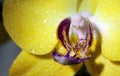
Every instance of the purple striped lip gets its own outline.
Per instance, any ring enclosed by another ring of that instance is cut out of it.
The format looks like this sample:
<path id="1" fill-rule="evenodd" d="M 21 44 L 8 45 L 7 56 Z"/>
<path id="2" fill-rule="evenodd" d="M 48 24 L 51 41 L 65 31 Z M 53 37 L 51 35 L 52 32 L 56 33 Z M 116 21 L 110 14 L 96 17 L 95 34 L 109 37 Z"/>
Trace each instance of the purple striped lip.
<path id="1" fill-rule="evenodd" d="M 78 64 L 87 60 L 91 58 L 89 55 L 89 57 L 81 58 L 70 57 L 69 54 L 69 53 L 65 55 L 59 54 L 56 50 L 53 52 L 53 56 L 55 57 L 53 57 L 55 61 L 60 63 L 64 65 L 69 65 Z"/>
<path id="2" fill-rule="evenodd" d="M 60 54 L 57 50 L 56 48 L 55 51 L 53 53 L 53 57 L 55 61 L 65 65 L 78 64 L 87 60 L 91 58 L 90 51 L 90 47 L 92 43 L 93 39 L 93 31 L 91 23 L 85 19 L 83 19 L 85 23 L 84 25 L 85 27 L 87 23 L 87 27 L 84 28 L 86 29 L 85 32 L 86 30 L 85 34 L 85 38 L 80 38 L 77 43 L 73 44 L 75 45 L 71 44 L 69 37 L 69 33 L 71 29 L 70 30 L 72 18 L 67 18 L 63 20 L 58 27 L 57 34 L 58 40 L 60 41 L 67 51 L 67 54 L 66 55 Z M 82 16 L 81 18 L 83 18 Z"/>

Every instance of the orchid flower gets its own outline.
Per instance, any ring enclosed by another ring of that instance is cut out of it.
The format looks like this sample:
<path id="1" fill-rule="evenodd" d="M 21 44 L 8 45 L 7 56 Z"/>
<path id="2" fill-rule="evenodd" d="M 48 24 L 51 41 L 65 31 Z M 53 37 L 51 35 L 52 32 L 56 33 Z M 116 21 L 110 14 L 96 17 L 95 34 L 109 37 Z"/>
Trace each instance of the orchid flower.
<path id="1" fill-rule="evenodd" d="M 4 24 L 7 31 L 10 36 L 22 50 L 21 52 L 15 60 L 12 65 L 10 71 L 10 76 L 65 76 L 71 76 L 75 75 L 80 68 L 81 68 L 82 64 L 85 64 L 91 76 L 116 76 L 120 75 L 120 54 L 119 50 L 120 44 L 119 36 L 120 30 L 119 31 L 120 25 L 120 4 L 120 0 L 57 0 L 59 1 L 54 0 L 48 1 L 50 0 L 35 0 L 37 1 L 29 0 L 30 1 L 26 0 L 23 1 L 19 0 L 13 1 L 15 0 L 5 0 L 3 7 L 3 12 Z"/>

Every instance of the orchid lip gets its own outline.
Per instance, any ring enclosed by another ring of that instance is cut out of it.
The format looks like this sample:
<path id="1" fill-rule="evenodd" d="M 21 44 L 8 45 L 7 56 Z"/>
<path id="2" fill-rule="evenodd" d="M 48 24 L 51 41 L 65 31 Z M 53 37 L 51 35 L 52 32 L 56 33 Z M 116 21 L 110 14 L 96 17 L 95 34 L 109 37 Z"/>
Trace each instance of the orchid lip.
<path id="1" fill-rule="evenodd" d="M 91 58 L 92 57 L 80 58 L 71 57 L 70 58 L 69 53 L 66 55 L 58 54 L 57 51 L 55 51 L 53 52 L 54 60 L 64 65 L 69 65 L 78 64 L 87 60 Z"/>
<path id="2" fill-rule="evenodd" d="M 57 51 L 57 49 L 55 49 L 55 51 L 53 53 L 53 57 L 56 62 L 57 60 L 57 62 L 65 65 L 78 64 L 87 60 L 91 58 L 90 51 L 90 46 L 92 45 L 93 37 L 93 29 L 91 24 L 90 21 L 79 15 L 77 15 L 77 16 L 64 19 L 60 24 L 58 27 L 57 34 L 58 39 L 61 44 L 62 42 L 62 44 L 65 48 L 67 50 L 67 54 L 65 55 L 62 54 Z M 71 32 L 77 34 L 78 38 L 78 42 L 76 43 L 71 43 L 70 36 L 72 36 Z"/>

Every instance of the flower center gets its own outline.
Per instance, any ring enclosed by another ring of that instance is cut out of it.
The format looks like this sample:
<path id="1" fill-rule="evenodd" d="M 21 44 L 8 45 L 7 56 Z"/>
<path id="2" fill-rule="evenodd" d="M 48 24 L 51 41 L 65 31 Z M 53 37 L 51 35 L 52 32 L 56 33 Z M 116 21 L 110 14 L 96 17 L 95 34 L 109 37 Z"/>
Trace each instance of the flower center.
<path id="1" fill-rule="evenodd" d="M 53 56 L 54 60 L 62 64 L 67 65 L 72 64 L 76 64 L 86 61 L 84 60 L 89 60 L 87 59 L 91 58 L 90 51 L 90 47 L 92 43 L 93 37 L 93 30 L 92 25 L 89 20 L 85 18 L 80 15 L 74 15 L 73 17 L 67 18 L 62 21 L 59 26 L 57 31 L 57 35 L 59 40 L 66 49 L 67 50 L 67 54 L 66 55 L 60 54 L 56 49 L 53 53 Z M 76 35 L 77 39 L 75 39 L 75 41 L 71 38 L 74 38 Z"/>

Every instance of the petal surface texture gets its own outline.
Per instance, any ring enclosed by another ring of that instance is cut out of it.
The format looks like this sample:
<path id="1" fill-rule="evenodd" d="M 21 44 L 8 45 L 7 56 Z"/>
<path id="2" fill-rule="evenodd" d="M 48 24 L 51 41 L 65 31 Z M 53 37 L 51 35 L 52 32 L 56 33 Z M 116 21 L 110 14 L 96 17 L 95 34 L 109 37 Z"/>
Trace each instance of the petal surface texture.
<path id="1" fill-rule="evenodd" d="M 10 76 L 72 76 L 78 71 L 81 66 L 81 64 L 77 65 L 65 66 L 58 63 L 53 60 L 51 54 L 42 56 L 37 56 L 27 53 L 29 52 L 23 51 L 22 51 L 16 59 L 13 64 L 10 70 Z"/>
<path id="2" fill-rule="evenodd" d="M 23 49 L 24 49 L 29 52 L 33 54 L 41 55 L 49 53 L 53 49 L 57 42 L 56 33 L 57 26 L 59 25 L 60 21 L 76 12 L 76 6 L 77 0 L 49 0 L 35 0 L 37 1 L 29 0 L 16 0 L 18 1 L 12 0 L 5 0 L 3 8 L 4 6 L 3 12 L 4 22 L 6 29 L 7 30 L 9 34 L 16 43 L 19 46 Z"/>
<path id="3" fill-rule="evenodd" d="M 82 13 L 89 12 L 92 16 L 96 10 L 99 0 L 78 0 L 78 7 L 77 8 L 79 12 L 84 12 Z"/>
<path id="4" fill-rule="evenodd" d="M 115 61 L 117 62 L 113 61 L 114 62 L 110 61 L 103 56 L 102 55 L 98 55 L 100 56 L 96 57 L 96 59 L 92 58 L 94 59 L 91 59 L 87 62 L 86 63 L 87 68 L 91 76 L 119 76 L 120 74 L 120 62 L 118 61 L 119 62 Z"/>
<path id="5" fill-rule="evenodd" d="M 108 57 L 103 56 L 102 51 L 104 51 L 102 39 L 103 38 L 103 34 L 101 34 L 101 33 L 95 26 L 95 28 L 96 34 L 95 32 L 96 36 L 95 37 L 92 45 L 94 46 L 91 47 L 92 53 L 91 51 L 92 57 L 89 61 L 88 61 L 85 63 L 88 71 L 89 71 L 90 75 L 93 76 L 119 76 L 120 74 L 120 61 L 112 61 L 107 58 Z M 113 43 L 109 44 L 112 45 L 112 44 Z M 119 46 L 115 47 L 118 48 L 118 47 Z M 109 49 L 108 53 L 110 51 Z M 106 47 L 107 49 L 107 46 Z"/>
<path id="6" fill-rule="evenodd" d="M 112 61 L 120 61 L 120 47 L 119 49 L 120 45 L 120 34 L 119 36 L 120 32 L 120 3 L 119 5 L 120 1 L 120 0 L 99 0 L 99 5 L 98 3 L 97 9 L 94 15 L 94 19 L 93 20 L 96 26 L 99 30 L 101 34 L 102 40 L 102 44 L 101 48 L 102 47 L 101 51 L 103 56 L 107 58 Z"/>

